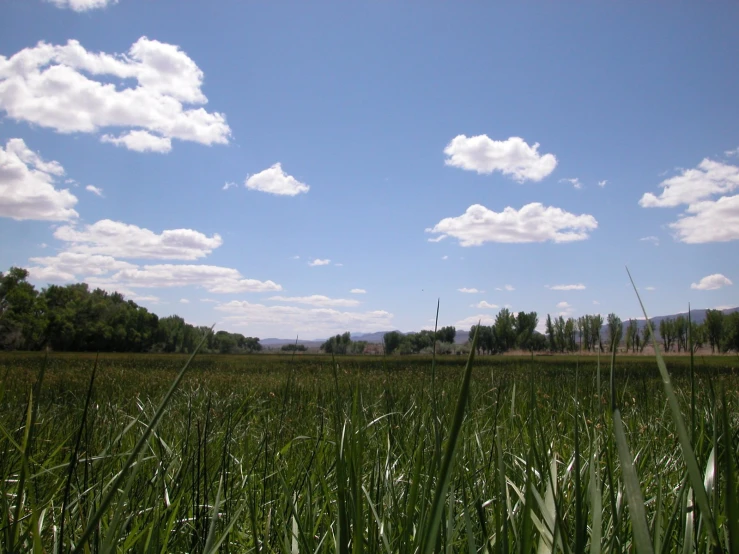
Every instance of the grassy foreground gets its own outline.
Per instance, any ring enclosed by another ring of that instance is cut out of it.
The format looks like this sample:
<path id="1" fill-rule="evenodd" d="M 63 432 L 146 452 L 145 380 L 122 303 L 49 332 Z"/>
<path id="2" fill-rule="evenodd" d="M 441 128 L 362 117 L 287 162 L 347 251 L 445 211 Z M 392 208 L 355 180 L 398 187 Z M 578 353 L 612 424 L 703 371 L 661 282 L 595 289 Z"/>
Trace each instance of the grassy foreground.
<path id="1" fill-rule="evenodd" d="M 617 358 L 612 375 L 609 361 L 570 357 L 525 358 L 487 357 L 475 359 L 467 374 L 463 358 L 339 358 L 296 356 L 195 357 L 175 390 L 170 387 L 188 359 L 175 356 L 117 355 L 93 355 L 0 355 L 0 481 L 2 509 L 0 551 L 7 552 L 318 552 L 739 552 L 737 462 L 739 458 L 739 360 L 722 357 L 698 360 L 692 378 L 688 359 L 667 359 L 674 406 L 653 358 Z M 673 410 L 682 414 L 683 436 Z M 159 409 L 169 390 L 172 397 Z"/>

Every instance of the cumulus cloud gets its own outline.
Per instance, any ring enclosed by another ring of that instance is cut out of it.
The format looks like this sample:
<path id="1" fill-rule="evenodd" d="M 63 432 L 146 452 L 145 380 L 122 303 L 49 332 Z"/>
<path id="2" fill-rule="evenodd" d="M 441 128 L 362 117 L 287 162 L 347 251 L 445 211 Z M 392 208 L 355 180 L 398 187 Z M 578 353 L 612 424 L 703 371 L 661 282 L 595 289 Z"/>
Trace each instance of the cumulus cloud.
<path id="1" fill-rule="evenodd" d="M 646 192 L 639 201 L 639 205 L 643 207 L 674 207 L 684 204 L 692 204 L 718 194 L 725 194 L 739 188 L 739 167 L 705 159 L 694 169 L 683 170 L 681 174 L 662 181 L 658 186 L 663 189 L 659 196 Z"/>
<path id="2" fill-rule="evenodd" d="M 70 9 L 77 12 L 82 12 L 106 7 L 109 5 L 117 3 L 119 0 L 46 0 L 49 2 L 54 4 L 59 8 L 66 9 Z"/>
<path id="3" fill-rule="evenodd" d="M 586 286 L 583 284 L 563 284 L 561 285 L 555 285 L 551 286 L 546 284 L 546 288 L 551 290 L 562 291 L 585 290 Z"/>
<path id="4" fill-rule="evenodd" d="M 494 170 L 510 176 L 515 180 L 521 182 L 528 180 L 539 181 L 552 173 L 557 164 L 557 158 L 552 154 L 541 155 L 538 151 L 539 143 L 530 146 L 520 137 L 511 137 L 504 141 L 496 141 L 491 139 L 486 135 L 468 137 L 464 135 L 458 135 L 445 147 L 444 152 L 448 157 L 445 161 L 446 165 L 477 172 L 479 174 L 491 174 Z"/>
<path id="5" fill-rule="evenodd" d="M 582 189 L 582 184 L 579 179 L 580 178 L 564 178 L 559 181 L 560 182 L 566 182 L 572 184 L 575 189 Z"/>
<path id="6" fill-rule="evenodd" d="M 234 182 L 225 182 L 224 187 L 223 185 L 222 190 L 227 190 L 234 187 L 239 186 Z"/>
<path id="7" fill-rule="evenodd" d="M 177 46 L 142 37 L 134 43 L 125 55 L 89 52 L 77 40 L 70 40 L 64 45 L 55 45 L 39 42 L 36 46 L 24 49 L 9 58 L 0 55 L 0 107 L 13 119 L 52 129 L 62 133 L 94 133 L 103 128 L 127 129 L 118 138 L 106 133 L 102 140 L 140 151 L 168 152 L 171 147 L 171 138 L 209 145 L 228 143 L 231 131 L 223 114 L 207 111 L 201 106 L 208 102 L 202 91 L 203 73 L 193 60 Z"/>
<path id="8" fill-rule="evenodd" d="M 366 290 L 365 289 L 357 288 L 353 288 L 355 289 L 351 289 L 350 293 L 355 294 L 366 294 Z"/>
<path id="9" fill-rule="evenodd" d="M 28 268 L 31 277 L 37 281 L 46 282 L 64 282 L 73 281 L 82 276 L 100 276 L 115 271 L 136 268 L 134 264 L 118 260 L 110 256 L 83 253 L 67 252 L 62 252 L 54 256 L 38 257 L 30 257 L 30 262 L 37 265 Z"/>
<path id="10" fill-rule="evenodd" d="M 283 289 L 280 285 L 270 280 L 264 281 L 244 278 L 237 269 L 208 265 L 168 264 L 138 265 L 115 259 L 114 257 L 86 252 L 78 252 L 64 251 L 55 256 L 30 258 L 30 262 L 38 265 L 29 268 L 30 275 L 38 281 L 55 282 L 84 281 L 92 287 L 98 287 L 111 291 L 120 291 L 139 288 L 162 288 L 192 286 L 199 286 L 212 293 L 278 292 Z"/>
<path id="11" fill-rule="evenodd" d="M 189 304 L 190 302 L 190 300 L 183 298 L 179 300 L 180 303 L 185 304 Z"/>
<path id="12" fill-rule="evenodd" d="M 489 326 L 494 324 L 494 318 L 489 315 L 485 314 L 481 314 L 477 315 L 473 315 L 455 322 L 454 326 L 458 328 L 467 329 L 471 328 L 474 325 L 482 325 Z"/>
<path id="13" fill-rule="evenodd" d="M 254 175 L 249 176 L 245 182 L 246 188 L 278 195 L 294 196 L 301 193 L 307 193 L 310 187 L 287 174 L 283 171 L 280 163 L 277 163 L 272 166 Z"/>
<path id="14" fill-rule="evenodd" d="M 86 190 L 100 197 L 102 197 L 103 196 L 103 192 L 101 188 L 91 185 L 86 185 Z"/>
<path id="15" fill-rule="evenodd" d="M 731 280 L 721 274 L 713 274 L 702 278 L 698 283 L 691 283 L 691 289 L 700 290 L 714 290 L 719 289 L 725 286 L 729 286 L 733 284 Z"/>
<path id="16" fill-rule="evenodd" d="M 450 235 L 458 239 L 461 246 L 475 246 L 490 242 L 508 243 L 553 242 L 557 243 L 577 241 L 589 238 L 589 232 L 597 228 L 597 221 L 591 214 L 576 215 L 555 207 L 546 207 L 539 203 L 531 203 L 524 206 L 519 210 L 509 207 L 498 213 L 478 204 L 471 205 L 463 215 L 443 219 L 432 228 L 426 229 L 426 232 Z"/>
<path id="17" fill-rule="evenodd" d="M 35 220 L 64 221 L 77 218 L 78 214 L 73 208 L 78 200 L 68 189 L 59 190 L 55 186 L 55 178 L 64 175 L 64 168 L 56 161 L 46 162 L 37 154 L 29 149 L 21 138 L 9 139 L 4 148 L 0 144 L 0 217 L 7 217 L 19 220 Z"/>
<path id="18" fill-rule="evenodd" d="M 464 287 L 458 289 L 459 292 L 471 294 L 475 294 L 483 292 L 475 288 L 468 288 Z"/>
<path id="19" fill-rule="evenodd" d="M 328 265 L 332 262 L 331 261 L 330 259 L 315 259 L 308 263 L 309 266 L 314 266 L 312 267 L 319 266 L 323 266 Z"/>
<path id="20" fill-rule="evenodd" d="M 489 302 L 483 300 L 476 304 L 472 305 L 472 307 L 475 307 L 481 309 L 498 309 L 499 307 L 500 306 L 494 304 L 488 303 Z"/>
<path id="21" fill-rule="evenodd" d="M 393 314 L 383 310 L 360 312 L 341 311 L 330 308 L 305 308 L 297 306 L 272 306 L 236 300 L 218 305 L 216 309 L 226 314 L 225 319 L 229 326 L 259 328 L 261 332 L 272 332 L 279 334 L 290 332 L 309 335 L 315 338 L 346 331 L 367 332 L 386 330 L 393 327 L 392 320 Z"/>
<path id="22" fill-rule="evenodd" d="M 105 134 L 100 138 L 101 142 L 113 144 L 117 146 L 122 146 L 130 150 L 141 152 L 145 152 L 166 153 L 170 152 L 172 147 L 170 138 L 157 136 L 145 131 L 139 130 L 135 130 L 121 134 L 118 138 L 109 134 Z"/>
<path id="23" fill-rule="evenodd" d="M 272 301 L 287 302 L 325 307 L 352 307 L 360 304 L 359 300 L 347 299 L 343 299 L 339 298 L 335 299 L 322 295 L 309 295 L 311 296 L 297 297 L 275 296 L 268 299 Z"/>
<path id="24" fill-rule="evenodd" d="M 681 242 L 695 244 L 717 242 L 726 242 L 739 239 L 739 195 L 721 197 L 715 201 L 705 201 L 696 203 L 689 206 L 686 211 L 686 215 L 668 226 L 676 232 L 676 236 Z"/>
<path id="25" fill-rule="evenodd" d="M 557 315 L 564 317 L 570 317 L 574 313 L 574 309 L 567 301 L 561 301 L 556 306 L 559 311 Z"/>
<path id="26" fill-rule="evenodd" d="M 221 238 L 217 233 L 210 237 L 193 229 L 184 229 L 164 230 L 160 235 L 150 230 L 133 225 L 106 219 L 78 228 L 67 224 L 55 230 L 54 237 L 70 244 L 66 249 L 73 252 L 110 255 L 114 257 L 144 259 L 142 258 L 193 260 L 206 256 L 223 243 Z"/>
<path id="27" fill-rule="evenodd" d="M 600 180 L 602 181 L 598 181 L 598 183 L 597 183 L 599 187 L 604 188 L 607 184 L 608 181 L 606 180 Z"/>
<path id="28" fill-rule="evenodd" d="M 282 287 L 270 280 L 266 281 L 245 278 L 235 269 L 217 266 L 201 265 L 156 264 L 126 269 L 117 272 L 106 281 L 111 284 L 118 284 L 134 288 L 155 288 L 193 286 L 199 286 L 213 293 L 272 292 L 282 291 Z"/>

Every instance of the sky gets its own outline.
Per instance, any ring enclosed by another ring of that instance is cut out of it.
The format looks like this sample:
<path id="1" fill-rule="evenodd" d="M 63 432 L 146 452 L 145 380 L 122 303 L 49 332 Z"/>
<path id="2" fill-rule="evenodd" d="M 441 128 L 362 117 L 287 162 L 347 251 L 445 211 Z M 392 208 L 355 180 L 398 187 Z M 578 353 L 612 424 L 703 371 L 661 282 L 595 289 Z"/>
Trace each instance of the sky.
<path id="1" fill-rule="evenodd" d="M 177 314 L 189 322 L 252 336 L 315 339 L 341 332 L 410 331 L 433 327 L 437 298 L 440 302 L 439 324 L 465 329 L 478 322 L 491 323 L 501 308 L 569 317 L 614 312 L 624 319 L 642 315 L 625 268 L 630 269 L 650 316 L 739 305 L 739 32 L 739 2 L 438 2 L 305 2 L 118 0 L 3 0 L 0 24 L 0 272 L 14 266 L 27 268 L 36 287 L 77 282 L 121 293 L 161 316 Z"/>

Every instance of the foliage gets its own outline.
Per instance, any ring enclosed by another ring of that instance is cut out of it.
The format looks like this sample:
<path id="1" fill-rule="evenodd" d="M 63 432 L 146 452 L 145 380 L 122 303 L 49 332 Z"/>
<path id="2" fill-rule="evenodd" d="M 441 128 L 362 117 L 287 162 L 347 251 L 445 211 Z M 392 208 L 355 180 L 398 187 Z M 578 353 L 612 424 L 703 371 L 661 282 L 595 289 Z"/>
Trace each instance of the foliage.
<path id="1" fill-rule="evenodd" d="M 692 446 L 711 502 L 707 511 L 696 503 L 687 479 L 685 456 L 676 444 L 676 428 L 652 360 L 641 357 L 617 359 L 613 373 L 620 423 L 634 466 L 626 473 L 613 413 L 605 407 L 608 390 L 598 387 L 596 359 L 558 356 L 491 356 L 475 360 L 467 396 L 460 395 L 465 360 L 455 356 L 437 357 L 433 394 L 430 357 L 344 357 L 333 367 L 330 356 L 253 355 L 195 357 L 153 433 L 147 431 L 185 358 L 181 355 L 101 354 L 93 380 L 94 355 L 53 353 L 45 364 L 43 353 L 1 353 L 0 362 L 3 395 L 0 404 L 0 494 L 6 519 L 0 542 L 2 552 L 192 552 L 424 552 L 641 552 L 631 497 L 635 487 L 641 490 L 648 537 L 657 552 L 730 552 L 735 541 L 736 472 L 739 444 L 731 441 L 739 422 L 739 385 L 730 357 L 708 357 L 695 372 L 695 397 L 692 401 L 688 357 L 668 358 L 679 409 L 697 415 Z M 719 524 L 718 547 L 711 547 L 709 515 Z M 134 465 L 124 466 L 139 444 L 145 445 Z M 80 545 L 83 533 L 92 523 L 88 546 Z M 447 447 L 453 434 L 457 448 Z M 454 451 L 454 464 L 444 462 Z"/>
<path id="2" fill-rule="evenodd" d="M 0 350 L 37 350 L 43 348 L 59 351 L 142 352 L 169 352 L 190 353 L 204 336 L 209 335 L 209 328 L 195 327 L 177 315 L 161 318 L 116 292 L 110 293 L 101 289 L 90 290 L 87 284 L 80 283 L 63 286 L 51 285 L 39 292 L 27 281 L 28 271 L 13 267 L 6 274 L 0 273 Z M 246 337 L 241 334 L 221 331 L 207 338 L 203 352 L 246 353 L 262 350 L 258 338 Z"/>

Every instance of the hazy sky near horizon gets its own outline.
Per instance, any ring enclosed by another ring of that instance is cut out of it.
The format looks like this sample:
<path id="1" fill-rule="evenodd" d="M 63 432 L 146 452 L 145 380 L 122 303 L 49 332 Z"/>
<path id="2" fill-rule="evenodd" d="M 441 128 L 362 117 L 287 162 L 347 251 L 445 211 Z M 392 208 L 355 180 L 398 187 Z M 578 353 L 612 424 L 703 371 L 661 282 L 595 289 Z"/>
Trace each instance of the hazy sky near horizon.
<path id="1" fill-rule="evenodd" d="M 625 319 L 641 315 L 624 266 L 631 270 L 651 315 L 739 305 L 739 35 L 737 2 L 353 2 L 179 2 L 172 0 L 5 0 L 0 23 L 0 272 L 13 265 L 28 268 L 37 287 L 83 281 L 127 296 L 161 316 L 179 314 L 192 323 L 262 337 L 322 338 L 343 331 L 417 330 L 433 324 L 437 298 L 441 299 L 440 324 L 466 329 L 478 321 L 491 322 L 501 307 L 564 316 L 615 312 Z"/>

